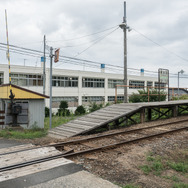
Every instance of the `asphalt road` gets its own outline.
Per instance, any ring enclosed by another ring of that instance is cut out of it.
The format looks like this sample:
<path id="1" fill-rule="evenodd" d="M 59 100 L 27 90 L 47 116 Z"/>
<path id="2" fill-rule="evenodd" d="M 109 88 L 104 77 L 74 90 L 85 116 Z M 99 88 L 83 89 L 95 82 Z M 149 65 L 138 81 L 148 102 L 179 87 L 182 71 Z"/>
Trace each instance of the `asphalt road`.
<path id="1" fill-rule="evenodd" d="M 0 138 L 0 148 L 5 148 L 18 145 L 22 145 L 23 143 L 13 140 L 5 139 Z"/>

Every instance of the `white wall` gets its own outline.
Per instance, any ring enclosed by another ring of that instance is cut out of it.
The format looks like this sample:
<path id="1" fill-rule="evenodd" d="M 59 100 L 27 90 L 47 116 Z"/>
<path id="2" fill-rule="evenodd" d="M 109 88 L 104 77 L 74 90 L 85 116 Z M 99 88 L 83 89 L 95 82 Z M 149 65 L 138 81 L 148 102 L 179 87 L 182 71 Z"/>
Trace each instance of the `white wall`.
<path id="1" fill-rule="evenodd" d="M 44 117 L 45 119 L 44 110 L 44 100 L 30 100 L 29 103 L 29 125 L 28 127 L 29 129 L 34 127 L 43 128 L 44 128 Z"/>
<path id="2" fill-rule="evenodd" d="M 58 96 L 73 96 L 78 97 L 78 105 L 82 105 L 82 96 L 102 96 L 105 98 L 105 102 L 108 102 L 108 96 L 115 96 L 115 88 L 108 88 L 108 79 L 121 80 L 123 80 L 123 76 L 124 75 L 99 72 L 78 71 L 76 70 L 54 69 L 53 70 L 53 75 L 78 77 L 78 87 L 53 87 L 52 89 L 52 93 L 53 97 Z M 84 77 L 99 78 L 105 79 L 105 88 L 82 88 L 82 78 Z M 38 67 L 22 66 L 12 65 L 11 68 L 11 72 L 14 73 L 35 74 L 41 74 L 42 76 L 43 71 L 43 67 Z M 157 78 L 153 77 L 148 77 L 143 75 L 137 76 L 128 75 L 128 79 L 127 83 L 129 84 L 129 80 L 134 80 L 145 81 L 145 85 L 146 87 L 147 81 L 158 81 Z M 8 74 L 8 66 L 6 65 L 1 64 L 0 72 L 4 72 L 4 83 L 9 83 Z M 46 92 L 45 94 L 49 96 L 50 94 L 50 80 L 49 82 L 50 72 L 48 67 L 46 70 Z M 24 87 L 26 88 L 34 91 L 43 94 L 43 86 L 32 86 L 28 87 Z M 137 93 L 137 89 L 129 89 L 128 87 L 128 95 L 129 95 L 133 92 Z M 119 88 L 117 93 L 122 96 L 124 92 L 124 89 Z M 49 99 L 46 100 L 46 105 L 49 106 Z"/>

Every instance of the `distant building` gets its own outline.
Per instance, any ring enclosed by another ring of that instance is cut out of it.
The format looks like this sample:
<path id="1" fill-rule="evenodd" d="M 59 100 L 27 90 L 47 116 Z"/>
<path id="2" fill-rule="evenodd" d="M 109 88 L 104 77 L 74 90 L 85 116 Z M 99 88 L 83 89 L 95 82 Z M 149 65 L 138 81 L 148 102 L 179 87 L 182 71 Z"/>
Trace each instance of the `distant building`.
<path id="1" fill-rule="evenodd" d="M 171 100 L 173 97 L 177 97 L 178 95 L 178 88 L 169 88 L 169 95 Z M 179 88 L 179 96 L 186 95 L 188 95 L 188 92 L 186 88 Z"/>
<path id="2" fill-rule="evenodd" d="M 55 109 L 59 107 L 59 103 L 63 100 L 68 101 L 69 107 L 76 107 L 79 105 L 87 105 L 91 102 L 102 103 L 113 102 L 115 99 L 115 85 L 123 85 L 123 75 L 119 74 L 115 74 L 102 72 L 94 72 L 74 70 L 57 69 L 53 68 L 53 72 L 52 85 L 53 87 L 52 92 L 53 98 L 52 107 Z M 11 65 L 11 72 L 12 84 L 14 84 L 22 87 L 43 94 L 43 71 L 42 67 Z M 158 86 L 157 77 L 152 77 L 144 76 L 143 72 L 138 76 L 128 75 L 128 82 L 127 82 L 129 86 L 128 91 L 128 95 L 132 94 L 133 92 L 136 93 L 138 89 L 142 89 L 146 86 L 154 87 Z M 0 83 L 9 83 L 9 74 L 8 65 L 1 64 L 0 75 Z M 49 96 L 50 84 L 49 78 L 50 74 L 49 68 L 46 68 L 46 90 L 45 94 Z M 118 88 L 118 100 L 123 100 L 124 88 Z M 46 106 L 49 106 L 49 99 L 45 99 L 46 101 Z"/>

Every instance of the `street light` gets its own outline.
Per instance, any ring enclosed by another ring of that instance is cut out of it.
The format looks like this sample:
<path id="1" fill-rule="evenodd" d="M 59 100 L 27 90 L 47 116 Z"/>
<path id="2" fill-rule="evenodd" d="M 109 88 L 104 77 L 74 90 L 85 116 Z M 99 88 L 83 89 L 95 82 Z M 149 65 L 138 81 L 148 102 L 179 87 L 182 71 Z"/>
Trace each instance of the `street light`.
<path id="1" fill-rule="evenodd" d="M 182 70 L 178 72 L 178 101 L 179 99 L 179 76 L 180 72 L 182 74 L 185 72 Z"/>

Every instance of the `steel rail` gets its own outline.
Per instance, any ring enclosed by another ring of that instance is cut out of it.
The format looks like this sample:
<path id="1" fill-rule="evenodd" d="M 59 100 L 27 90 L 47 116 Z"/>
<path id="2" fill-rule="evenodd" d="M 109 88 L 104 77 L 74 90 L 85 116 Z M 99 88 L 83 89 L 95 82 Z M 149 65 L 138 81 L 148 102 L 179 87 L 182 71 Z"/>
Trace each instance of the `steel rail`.
<path id="1" fill-rule="evenodd" d="M 187 122 L 188 120 L 188 119 L 184 119 L 186 120 L 181 120 L 173 122 L 166 123 L 164 124 L 160 124 L 148 127 L 140 128 L 129 130 L 128 131 L 126 130 L 113 133 L 109 133 L 101 135 L 93 136 L 94 137 L 85 138 L 81 139 L 73 140 L 68 141 L 55 144 L 51 144 L 50 146 L 59 147 L 63 145 L 72 144 L 80 143 L 83 142 L 95 139 L 97 139 L 113 136 L 121 134 L 133 133 L 134 132 L 150 129 L 160 127 L 169 125 L 179 123 Z"/>
<path id="2" fill-rule="evenodd" d="M 91 149 L 86 150 L 73 153 L 67 154 L 66 154 L 62 157 L 71 157 L 84 154 L 87 153 L 89 153 L 101 150 L 112 148 L 122 145 L 136 142 L 147 139 L 156 137 L 167 134 L 180 131 L 188 129 L 188 127 L 184 127 L 182 128 L 176 129 L 168 131 L 162 132 L 163 133 L 153 134 L 148 136 L 140 137 L 142 138 L 137 138 L 132 140 L 126 141 L 122 141 L 118 143 L 107 145 Z"/>
<path id="3" fill-rule="evenodd" d="M 71 151 L 67 151 L 61 154 L 59 154 L 52 156 L 42 158 L 38 159 L 36 159 L 29 161 L 21 163 L 15 164 L 16 165 L 11 165 L 4 167 L 0 168 L 0 172 L 3 172 L 8 170 L 12 170 L 14 169 L 23 167 L 31 165 L 36 164 L 43 162 L 49 161 L 50 160 L 57 159 L 62 157 L 67 153 L 73 152 L 73 150 L 69 150 Z"/>
<path id="4" fill-rule="evenodd" d="M 188 121 L 188 119 L 183 119 L 185 120 L 181 120 L 167 123 L 163 124 L 160 124 L 148 127 L 140 128 L 129 130 L 121 131 L 113 133 L 109 133 L 102 135 L 92 136 L 94 137 L 80 139 L 67 141 L 66 142 L 62 142 L 55 144 L 46 145 L 42 146 L 38 146 L 31 148 L 25 149 L 14 151 L 9 152 L 0 154 L 0 156 L 14 153 L 19 152 L 26 151 L 34 149 L 36 149 L 44 147 L 60 147 L 64 145 L 73 144 L 75 144 L 91 140 L 103 138 L 117 135 L 122 134 L 131 133 L 133 132 L 145 130 L 154 128 L 159 127 L 165 126 L 177 123 L 181 123 L 186 122 Z"/>
<path id="5" fill-rule="evenodd" d="M 154 134 L 147 136 L 142 137 L 127 141 L 122 141 L 118 143 L 107 145 L 90 149 L 77 152 L 73 153 L 69 153 L 73 151 L 71 150 L 64 153 L 53 156 L 47 157 L 40 159 L 33 160 L 26 162 L 18 164 L 8 166 L 0 168 L 0 172 L 3 172 L 8 170 L 12 170 L 14 169 L 23 167 L 47 161 L 63 157 L 68 158 L 68 157 L 72 157 L 84 154 L 108 149 L 113 148 L 118 146 L 132 143 L 147 139 L 156 137 L 167 134 L 184 130 L 188 129 L 187 125 L 186 127 L 181 128 L 168 131 L 162 132 L 163 133 Z"/>

